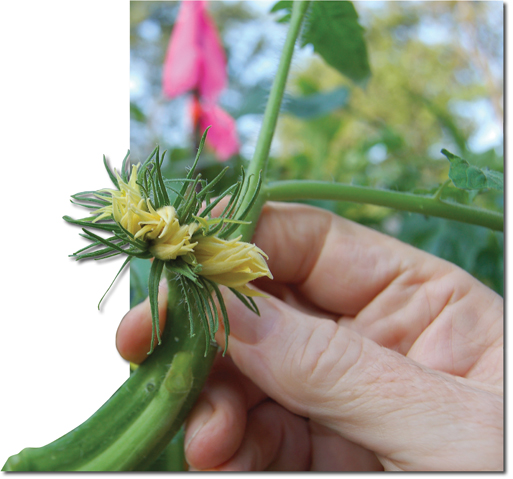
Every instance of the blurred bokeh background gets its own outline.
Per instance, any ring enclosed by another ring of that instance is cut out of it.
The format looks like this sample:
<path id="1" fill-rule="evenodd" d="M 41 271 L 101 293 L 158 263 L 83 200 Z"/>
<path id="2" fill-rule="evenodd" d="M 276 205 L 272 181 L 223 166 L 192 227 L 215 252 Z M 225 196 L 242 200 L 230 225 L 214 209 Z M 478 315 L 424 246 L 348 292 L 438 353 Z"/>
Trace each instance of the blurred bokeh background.
<path id="1" fill-rule="evenodd" d="M 503 32 L 504 6 L 502 2 L 416 2 L 353 2 L 363 26 L 372 74 L 365 86 L 357 86 L 325 63 L 309 46 L 296 49 L 284 103 L 272 149 L 269 175 L 271 179 L 309 179 L 333 181 L 404 191 L 431 192 L 447 179 L 449 164 L 439 150 L 445 148 L 477 166 L 503 171 Z M 213 1 L 208 3 L 208 9 L 217 26 L 226 52 L 229 83 L 220 98 L 220 105 L 235 119 L 241 147 L 240 153 L 221 163 L 211 150 L 204 150 L 199 167 L 205 177 L 212 177 L 227 165 L 232 166 L 220 188 L 234 181 L 253 154 L 266 102 L 288 25 L 276 21 L 281 16 L 270 12 L 274 1 Z M 162 68 L 171 33 L 179 10 L 179 2 L 132 1 L 130 16 L 130 98 L 131 161 L 144 160 L 156 144 L 169 151 L 170 161 L 165 164 L 166 175 L 181 177 L 194 156 L 195 146 L 188 94 L 169 100 L 162 94 Z M 373 206 L 345 202 L 311 201 L 311 203 L 394 236 L 461 266 L 501 294 L 504 288 L 503 235 L 480 227 Z M 469 203 L 499 211 L 503 210 L 503 194 L 490 191 L 474 195 L 448 186 L 444 193 L 454 201 Z"/>

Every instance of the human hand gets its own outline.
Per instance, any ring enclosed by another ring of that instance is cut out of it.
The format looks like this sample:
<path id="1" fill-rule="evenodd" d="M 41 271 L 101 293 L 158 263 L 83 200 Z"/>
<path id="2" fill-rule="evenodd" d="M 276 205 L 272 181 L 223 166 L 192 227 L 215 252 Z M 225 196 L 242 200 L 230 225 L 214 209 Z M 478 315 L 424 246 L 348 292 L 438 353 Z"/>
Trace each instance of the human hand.
<path id="1" fill-rule="evenodd" d="M 456 266 L 367 228 L 308 205 L 269 204 L 264 208 L 253 240 L 269 255 L 269 265 L 275 280 L 254 282 L 272 297 L 255 299 L 261 312 L 260 318 L 249 311 L 228 291 L 224 296 L 230 320 L 229 358 L 218 358 L 201 396 L 188 419 L 186 431 L 186 456 L 191 468 L 239 471 L 260 470 L 415 470 L 503 470 L 503 299 Z M 147 301 L 130 311 L 121 322 L 117 337 L 118 350 L 125 359 L 140 363 L 146 356 L 151 334 L 151 318 Z M 165 307 L 165 290 L 158 301 Z M 224 346 L 223 332 L 216 339 Z"/>

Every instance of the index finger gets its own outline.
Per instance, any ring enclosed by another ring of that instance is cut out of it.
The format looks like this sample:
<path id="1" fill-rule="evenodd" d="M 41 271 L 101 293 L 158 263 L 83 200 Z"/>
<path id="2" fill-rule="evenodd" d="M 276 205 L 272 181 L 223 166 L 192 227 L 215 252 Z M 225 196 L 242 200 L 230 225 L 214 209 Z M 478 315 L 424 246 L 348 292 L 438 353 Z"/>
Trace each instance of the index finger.
<path id="1" fill-rule="evenodd" d="M 368 304 L 396 278 L 407 269 L 423 268 L 423 276 L 448 267 L 448 263 L 390 237 L 321 209 L 302 204 L 267 203 L 262 211 L 253 240 L 269 257 L 268 264 L 276 282 L 294 284 L 306 298 L 317 306 L 336 314 L 354 316 Z"/>

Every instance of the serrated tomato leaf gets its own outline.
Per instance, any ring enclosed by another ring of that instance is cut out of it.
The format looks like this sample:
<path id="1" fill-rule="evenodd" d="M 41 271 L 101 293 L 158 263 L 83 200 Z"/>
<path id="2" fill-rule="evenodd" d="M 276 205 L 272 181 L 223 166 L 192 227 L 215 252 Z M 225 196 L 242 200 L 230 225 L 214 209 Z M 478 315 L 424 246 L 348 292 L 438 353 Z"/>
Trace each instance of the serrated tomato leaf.
<path id="1" fill-rule="evenodd" d="M 469 190 L 494 189 L 503 192 L 503 173 L 486 168 L 482 169 L 470 164 L 466 160 L 455 155 L 444 149 L 440 151 L 450 161 L 449 177 L 457 188 Z"/>
<path id="2" fill-rule="evenodd" d="M 371 75 L 366 45 L 364 38 L 364 29 L 358 22 L 358 15 L 351 1 L 326 1 L 316 0 L 311 2 L 305 20 L 301 40 L 301 46 L 311 44 L 316 52 L 331 66 L 358 84 L 363 86 Z M 289 21 L 293 1 L 281 0 L 272 7 L 271 12 L 279 12 L 284 11 L 285 15 L 278 19 L 279 22 Z"/>
<path id="3" fill-rule="evenodd" d="M 302 38 L 302 45 L 311 44 L 316 52 L 331 66 L 358 84 L 364 85 L 370 76 L 370 69 L 364 35 L 364 29 L 358 22 L 358 15 L 352 3 L 348 1 L 312 1 Z"/>

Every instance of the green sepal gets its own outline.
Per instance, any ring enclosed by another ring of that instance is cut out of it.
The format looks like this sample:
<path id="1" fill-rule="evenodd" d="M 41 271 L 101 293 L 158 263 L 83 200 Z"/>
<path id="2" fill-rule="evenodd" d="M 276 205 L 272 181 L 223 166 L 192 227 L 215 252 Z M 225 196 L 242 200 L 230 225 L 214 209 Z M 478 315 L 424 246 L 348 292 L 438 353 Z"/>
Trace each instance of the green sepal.
<path id="1" fill-rule="evenodd" d="M 127 167 L 130 154 L 130 150 L 127 150 L 127 153 L 124 158 L 122 164 L 121 170 L 121 174 L 120 175 L 124 182 L 127 183 L 128 183 L 129 179 L 128 178 Z"/>
<path id="2" fill-rule="evenodd" d="M 198 174 L 194 181 L 188 188 L 188 193 L 185 198 L 180 204 L 179 208 L 176 210 L 178 219 L 181 224 L 188 224 L 192 216 L 198 213 L 201 203 L 197 197 L 196 188 L 201 179 L 201 174 Z"/>
<path id="3" fill-rule="evenodd" d="M 155 155 L 159 147 L 157 146 L 156 146 L 145 161 L 143 163 L 141 166 L 140 170 L 138 172 L 137 182 L 142 182 L 146 170 L 148 165 L 151 161 Z"/>
<path id="4" fill-rule="evenodd" d="M 72 200 L 70 200 L 71 203 L 75 205 L 83 207 L 89 209 L 95 209 L 95 210 L 99 208 L 99 206 L 89 205 L 84 204 L 76 202 Z"/>
<path id="5" fill-rule="evenodd" d="M 134 246 L 141 249 L 142 250 L 144 250 L 148 248 L 148 244 L 145 242 L 141 240 L 137 239 L 127 230 L 123 227 L 124 226 L 119 225 L 121 232 L 125 234 L 125 238 L 116 233 L 115 233 L 118 238 L 126 240 L 128 242 Z"/>
<path id="6" fill-rule="evenodd" d="M 187 281 L 183 275 L 178 275 L 178 277 L 182 291 L 184 300 L 186 307 L 190 324 L 190 337 L 193 337 L 195 334 L 193 317 L 192 306 L 191 307 L 192 302 L 190 298 L 190 290 L 187 286 Z"/>
<path id="7" fill-rule="evenodd" d="M 85 201 L 94 202 L 100 204 L 104 206 L 110 204 L 109 198 L 110 193 L 104 189 L 99 190 L 94 190 L 78 192 L 71 196 L 71 198 L 80 200 Z M 90 195 L 95 195 L 91 199 Z M 102 198 L 107 198 L 103 201 Z M 105 192 L 103 195 L 103 190 Z"/>
<path id="8" fill-rule="evenodd" d="M 228 188 L 218 197 L 203 210 L 201 212 L 199 215 L 200 217 L 204 217 L 214 209 L 217 204 L 219 204 L 222 199 L 229 194 L 232 194 L 235 190 L 239 188 L 241 186 L 238 184 L 234 184 Z"/>
<path id="9" fill-rule="evenodd" d="M 164 265 L 164 261 L 155 258 L 152 264 L 149 275 L 148 286 L 148 293 L 152 318 L 152 332 L 150 350 L 147 354 L 151 354 L 154 350 L 154 341 L 156 336 L 159 346 L 161 342 L 159 322 L 158 299 L 158 293 L 160 280 Z"/>
<path id="10" fill-rule="evenodd" d="M 227 166 L 210 182 L 205 184 L 205 185 L 197 195 L 197 197 L 201 202 L 205 196 L 212 191 L 214 186 L 222 179 L 229 167 Z"/>
<path id="11" fill-rule="evenodd" d="M 230 329 L 228 316 L 223 296 L 222 295 L 217 284 L 213 281 L 209 280 L 205 278 L 204 280 L 208 282 L 213 289 L 216 295 L 220 307 L 223 320 L 223 325 L 225 333 L 225 346 L 223 352 L 223 356 L 226 354 L 228 346 L 228 338 L 230 333 Z"/>
<path id="12" fill-rule="evenodd" d="M 101 303 L 107 294 L 118 277 L 123 270 L 130 262 L 132 258 L 130 256 L 125 259 L 125 260 L 123 264 L 109 286 L 100 300 L 98 304 L 98 310 L 100 310 L 100 307 Z"/>
<path id="13" fill-rule="evenodd" d="M 122 248 L 118 245 L 110 241 L 83 228 L 84 233 L 95 240 L 111 248 L 120 252 L 121 253 L 128 254 L 128 253 L 127 249 Z"/>
<path id="14" fill-rule="evenodd" d="M 238 208 L 236 213 L 237 215 L 237 220 L 238 224 L 234 224 L 224 230 L 219 236 L 219 237 L 224 239 L 233 233 L 237 228 L 239 224 L 250 224 L 250 222 L 243 222 L 253 206 L 258 196 L 261 187 L 262 181 L 262 176 L 260 171 L 256 188 L 252 197 L 250 201 L 247 206 L 242 213 L 238 214 Z M 247 182 L 249 187 L 251 175 Z M 247 191 L 246 188 L 245 195 Z"/>
<path id="15" fill-rule="evenodd" d="M 160 162 L 158 159 L 158 152 L 157 155 L 157 161 L 155 162 L 156 168 L 156 181 L 159 192 L 161 199 L 161 207 L 170 205 L 170 201 L 167 192 L 166 187 L 164 183 L 161 170 L 161 166 L 165 156 L 166 152 L 162 153 L 162 159 Z"/>
<path id="16" fill-rule="evenodd" d="M 194 283 L 198 284 L 198 276 L 196 273 L 198 268 L 196 268 L 192 267 L 188 264 L 181 258 L 177 258 L 176 260 L 166 261 L 165 266 L 167 270 L 177 273 L 179 275 L 184 276 Z M 201 270 L 201 267 L 198 269 Z"/>
<path id="17" fill-rule="evenodd" d="M 101 259 L 105 259 L 106 257 L 110 257 L 113 252 L 116 252 L 116 254 L 122 254 L 110 247 L 106 247 L 89 253 L 79 254 L 75 253 L 69 256 L 74 258 L 78 261 L 89 259 L 94 259 L 96 260 Z"/>
<path id="18" fill-rule="evenodd" d="M 90 238 L 99 242 L 121 253 L 126 254 L 132 256 L 143 258 L 151 257 L 145 249 L 143 250 L 138 247 L 131 246 L 127 248 L 123 248 L 116 243 L 93 233 L 83 228 L 84 233 Z M 131 240 L 128 238 L 124 238 L 116 235 L 117 238 L 124 242 L 124 246 L 131 243 Z"/>
<path id="19" fill-rule="evenodd" d="M 64 220 L 70 223 L 82 226 L 89 227 L 111 232 L 120 232 L 121 230 L 117 223 L 113 222 L 111 223 L 107 223 L 103 222 L 93 223 L 94 218 L 85 218 L 76 220 L 68 216 L 63 216 Z"/>
<path id="20" fill-rule="evenodd" d="M 205 331 L 206 335 L 209 335 L 212 342 L 215 342 L 215 334 L 217 331 L 218 325 L 218 321 L 214 316 L 211 306 L 211 300 L 212 298 L 209 287 L 200 280 L 202 285 L 202 289 L 198 291 L 201 303 L 201 307 L 206 314 L 208 323 L 208 329 Z"/>
<path id="21" fill-rule="evenodd" d="M 193 282 L 189 282 L 189 289 L 193 296 L 197 311 L 198 311 L 205 333 L 205 356 L 207 355 L 210 344 L 209 324 L 204 310 L 203 305 L 201 298 L 201 293 L 198 286 Z"/>
<path id="22" fill-rule="evenodd" d="M 260 316 L 260 313 L 256 304 L 252 298 L 241 293 L 235 289 L 233 288 L 229 288 L 246 307 L 259 316 Z"/>
<path id="23" fill-rule="evenodd" d="M 219 317 L 218 310 L 215 303 L 211 289 L 210 283 L 209 285 L 204 278 L 201 278 L 203 284 L 205 289 L 208 293 L 206 296 L 214 317 L 213 331 L 211 328 L 211 333 L 212 341 L 216 342 L 215 341 L 215 334 L 219 328 Z"/>
<path id="24" fill-rule="evenodd" d="M 233 202 L 231 200 L 223 212 L 221 216 L 225 217 L 230 218 L 235 216 L 242 203 L 249 186 L 249 182 L 246 182 L 246 177 L 245 173 L 244 168 L 241 168 L 241 175 L 240 186 L 237 191 Z"/>
<path id="25" fill-rule="evenodd" d="M 120 255 L 121 253 L 117 251 L 115 251 L 110 254 L 104 255 L 100 257 L 98 257 L 92 258 L 96 261 L 106 259 Z"/>
<path id="26" fill-rule="evenodd" d="M 82 252 L 100 245 L 102 243 L 98 241 L 94 241 L 94 242 L 77 251 L 70 256 L 72 256 L 77 255 Z M 91 241 L 91 237 L 88 235 L 83 233 L 79 233 L 79 236 L 81 236 Z M 117 239 L 118 241 L 120 240 L 117 236 L 113 236 L 109 238 L 106 238 L 106 240 L 111 241 L 113 241 Z"/>
<path id="27" fill-rule="evenodd" d="M 117 189 L 119 190 L 119 184 L 117 179 L 115 175 L 108 165 L 105 155 L 103 155 L 103 162 L 109 176 L 109 177 Z"/>
<path id="28" fill-rule="evenodd" d="M 196 167 L 202 150 L 204 145 L 208 130 L 209 130 L 210 126 L 209 125 L 203 134 L 201 139 L 199 143 L 198 151 L 193 164 L 186 177 L 186 180 L 190 180 L 193 176 Z M 187 181 L 185 181 L 182 186 L 180 194 L 176 199 L 173 205 L 176 211 L 180 205 L 181 201 L 182 201 L 180 197 L 184 198 L 187 190 Z"/>

